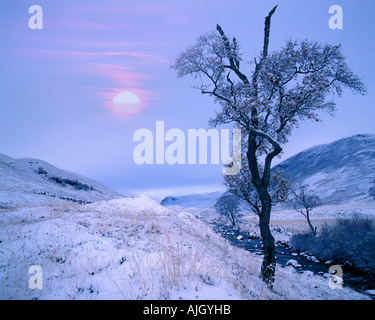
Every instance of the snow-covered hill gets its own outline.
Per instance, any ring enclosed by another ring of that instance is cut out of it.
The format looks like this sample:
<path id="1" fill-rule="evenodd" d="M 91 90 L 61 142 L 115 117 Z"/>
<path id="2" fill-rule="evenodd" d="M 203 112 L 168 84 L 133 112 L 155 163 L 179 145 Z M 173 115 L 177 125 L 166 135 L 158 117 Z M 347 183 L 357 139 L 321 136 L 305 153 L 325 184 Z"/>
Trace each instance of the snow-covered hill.
<path id="1" fill-rule="evenodd" d="M 0 209 L 9 208 L 47 203 L 65 202 L 67 201 L 79 203 L 84 203 L 103 200 L 107 200 L 120 197 L 122 196 L 97 182 L 77 174 L 73 173 L 57 168 L 50 164 L 41 160 L 25 158 L 21 159 L 14 159 L 0 153 Z"/>
<path id="2" fill-rule="evenodd" d="M 209 193 L 195 194 L 179 196 L 171 196 L 164 198 L 161 202 L 162 205 L 167 207 L 172 206 L 179 206 L 187 208 L 189 207 L 206 208 L 213 208 L 213 207 L 218 199 L 224 192 L 211 192 Z"/>
<path id="3" fill-rule="evenodd" d="M 274 167 L 273 169 L 283 169 L 288 178 L 294 187 L 300 185 L 308 185 L 310 190 L 322 200 L 322 204 L 330 205 L 335 204 L 343 204 L 355 201 L 361 201 L 368 197 L 368 189 L 375 186 L 375 135 L 354 135 L 328 144 L 320 145 L 307 149 L 287 159 Z M 217 200 L 224 192 L 219 193 L 194 194 L 175 197 L 167 197 L 160 202 L 165 206 L 173 206 L 207 208 L 213 208 Z"/>
<path id="4" fill-rule="evenodd" d="M 299 184 L 306 185 L 326 204 L 336 204 L 345 203 L 358 200 L 362 200 L 368 196 L 368 191 L 370 187 L 374 186 L 375 176 L 375 135 L 355 135 L 350 137 L 344 138 L 328 144 L 320 145 L 310 148 L 299 153 L 278 164 L 275 168 L 282 168 L 290 180 L 295 186 Z"/>

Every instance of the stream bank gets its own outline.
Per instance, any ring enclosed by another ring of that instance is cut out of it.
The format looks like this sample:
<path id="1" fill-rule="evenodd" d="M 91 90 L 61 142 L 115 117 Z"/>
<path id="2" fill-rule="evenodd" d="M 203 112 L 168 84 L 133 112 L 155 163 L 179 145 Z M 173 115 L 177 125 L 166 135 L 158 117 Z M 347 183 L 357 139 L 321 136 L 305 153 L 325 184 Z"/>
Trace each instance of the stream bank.
<path id="1" fill-rule="evenodd" d="M 308 271 L 327 278 L 327 281 L 332 276 L 329 272 L 329 267 L 336 264 L 334 261 L 321 261 L 307 252 L 300 252 L 292 249 L 287 242 L 277 241 L 276 244 L 276 260 L 279 265 L 283 267 L 291 265 L 300 273 Z M 244 249 L 255 255 L 263 256 L 262 243 L 259 236 L 242 231 L 240 229 L 231 227 L 224 223 L 220 222 L 213 222 L 212 224 L 215 231 L 216 232 L 236 246 Z M 366 294 L 373 299 L 375 299 L 375 295 L 370 293 L 374 293 L 375 285 L 375 275 L 366 273 L 360 270 L 350 266 L 337 264 L 343 268 L 343 285 L 351 288 L 360 293 Z"/>

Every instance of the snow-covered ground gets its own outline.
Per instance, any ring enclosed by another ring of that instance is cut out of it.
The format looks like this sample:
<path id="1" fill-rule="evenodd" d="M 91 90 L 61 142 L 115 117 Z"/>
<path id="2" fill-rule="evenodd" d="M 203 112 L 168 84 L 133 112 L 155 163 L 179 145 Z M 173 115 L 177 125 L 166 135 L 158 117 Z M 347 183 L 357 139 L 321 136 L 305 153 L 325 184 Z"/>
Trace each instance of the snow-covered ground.
<path id="1" fill-rule="evenodd" d="M 312 225 L 317 227 L 318 233 L 323 226 L 336 223 L 337 219 L 350 219 L 357 215 L 367 218 L 374 219 L 375 215 L 375 203 L 373 199 L 368 198 L 361 201 L 351 201 L 337 205 L 323 205 L 312 209 L 310 213 L 310 218 Z M 294 210 L 284 208 L 283 206 L 276 206 L 271 213 L 270 225 L 274 230 L 273 234 L 276 241 L 282 241 L 287 242 L 292 234 L 303 232 L 308 232 L 310 229 L 306 219 L 301 213 Z M 260 236 L 258 224 L 259 219 L 252 211 L 247 211 L 241 213 L 243 215 L 239 221 L 242 229 L 259 234 Z M 212 216 L 213 220 L 218 217 Z M 277 232 L 277 230 L 281 230 L 283 232 Z"/>
<path id="2" fill-rule="evenodd" d="M 367 299 L 367 297 L 345 287 L 340 290 L 330 289 L 327 278 L 306 272 L 299 275 L 292 266 L 284 267 L 278 266 L 273 290 L 269 289 L 259 278 L 261 257 L 252 255 L 245 250 L 235 247 L 212 231 L 210 225 L 197 216 L 211 212 L 198 209 L 190 210 L 182 208 L 164 207 L 146 196 L 122 198 L 87 204 L 80 204 L 67 201 L 7 209 L 0 209 L 0 299 L 225 299 Z M 43 289 L 29 289 L 29 279 L 34 275 L 27 273 L 31 265 L 39 265 L 42 269 Z"/>

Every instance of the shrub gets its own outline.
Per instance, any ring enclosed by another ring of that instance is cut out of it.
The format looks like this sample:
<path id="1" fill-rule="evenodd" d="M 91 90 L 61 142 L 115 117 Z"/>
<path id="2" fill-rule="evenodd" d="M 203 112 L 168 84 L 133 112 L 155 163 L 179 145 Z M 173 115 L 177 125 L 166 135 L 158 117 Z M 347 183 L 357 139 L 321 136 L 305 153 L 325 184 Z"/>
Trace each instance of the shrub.
<path id="1" fill-rule="evenodd" d="M 49 181 L 50 180 L 58 184 L 60 184 L 64 186 L 65 186 L 65 183 L 64 183 L 62 178 L 54 176 L 50 176 L 52 177 L 49 177 Z"/>
<path id="2" fill-rule="evenodd" d="M 372 188 L 369 188 L 368 192 L 370 197 L 372 197 L 375 201 L 375 187 L 370 187 Z"/>
<path id="3" fill-rule="evenodd" d="M 310 233 L 293 235 L 291 239 L 291 244 L 294 249 L 301 251 L 308 251 L 319 258 L 323 260 L 329 259 L 343 263 L 349 263 L 365 271 L 370 272 L 375 271 L 375 225 L 371 219 L 362 217 L 355 214 L 351 219 L 338 219 L 334 225 L 330 226 L 325 225 L 317 236 L 314 236 Z"/>
<path id="4" fill-rule="evenodd" d="M 77 190 L 82 190 L 91 191 L 95 189 L 91 186 L 82 183 L 77 180 L 71 180 L 67 178 L 65 179 L 56 176 L 52 176 L 48 179 L 58 184 L 60 184 L 63 186 L 69 185 L 76 189 Z"/>
<path id="5" fill-rule="evenodd" d="M 36 170 L 37 174 L 47 174 L 46 170 L 45 170 L 41 167 L 39 167 L 37 171 Z"/>
<path id="6" fill-rule="evenodd" d="M 233 195 L 225 194 L 219 198 L 214 206 L 215 209 L 219 214 L 224 216 L 228 218 L 232 224 L 232 226 L 235 226 L 236 218 L 240 210 L 240 201 L 238 197 Z"/>

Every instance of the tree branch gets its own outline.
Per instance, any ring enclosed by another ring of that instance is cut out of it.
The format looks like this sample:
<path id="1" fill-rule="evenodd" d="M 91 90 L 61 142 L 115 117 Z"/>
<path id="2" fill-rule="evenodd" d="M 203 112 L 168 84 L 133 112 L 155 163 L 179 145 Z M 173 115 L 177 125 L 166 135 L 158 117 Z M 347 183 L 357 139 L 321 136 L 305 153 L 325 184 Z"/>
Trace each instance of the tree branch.
<path id="1" fill-rule="evenodd" d="M 277 7 L 277 4 L 269 13 L 267 17 L 265 19 L 264 38 L 263 55 L 263 57 L 266 57 L 268 54 L 269 39 L 270 31 L 271 18 L 275 11 Z"/>
<path id="2" fill-rule="evenodd" d="M 229 41 L 225 34 L 220 25 L 217 24 L 216 27 L 217 30 L 220 34 L 222 38 L 227 51 L 227 57 L 229 61 L 230 65 L 228 66 L 223 66 L 227 68 L 228 68 L 234 72 L 244 84 L 248 85 L 250 83 L 248 79 L 239 69 L 239 64 L 237 58 L 235 61 L 234 56 L 235 56 L 232 51 Z"/>

